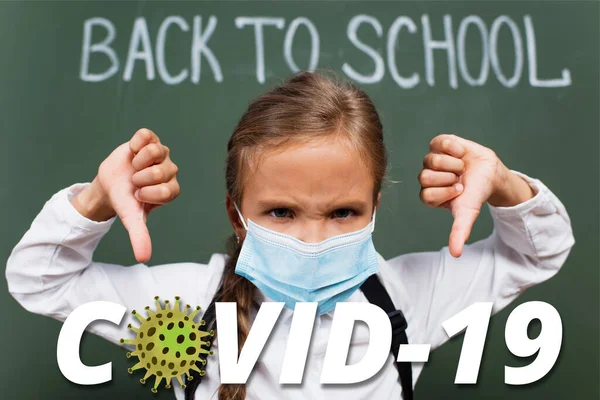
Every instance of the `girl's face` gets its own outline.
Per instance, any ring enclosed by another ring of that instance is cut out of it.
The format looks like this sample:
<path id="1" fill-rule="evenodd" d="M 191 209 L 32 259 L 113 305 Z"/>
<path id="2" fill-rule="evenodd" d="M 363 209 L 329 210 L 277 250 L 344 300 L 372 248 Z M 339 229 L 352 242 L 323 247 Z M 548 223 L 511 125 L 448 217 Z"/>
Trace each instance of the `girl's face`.
<path id="1" fill-rule="evenodd" d="M 370 169 L 362 161 L 358 152 L 346 145 L 338 138 L 330 136 L 320 140 L 315 140 L 305 143 L 288 145 L 262 154 L 255 169 L 246 169 L 242 204 L 238 204 L 245 219 L 272 230 L 290 235 L 306 242 L 320 242 L 330 237 L 364 228 L 371 220 L 374 208 L 373 200 L 374 180 Z M 245 237 L 245 230 L 239 219 L 232 200 L 228 193 L 226 201 L 228 214 L 234 229 L 241 238 Z M 381 196 L 379 192 L 377 204 Z"/>

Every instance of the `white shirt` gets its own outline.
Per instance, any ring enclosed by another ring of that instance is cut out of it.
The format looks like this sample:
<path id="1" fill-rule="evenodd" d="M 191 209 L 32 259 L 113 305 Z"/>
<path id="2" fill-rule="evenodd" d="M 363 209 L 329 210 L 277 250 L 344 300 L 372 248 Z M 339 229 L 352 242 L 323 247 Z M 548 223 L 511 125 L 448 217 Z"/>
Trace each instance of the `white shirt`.
<path id="1" fill-rule="evenodd" d="M 488 204 L 494 223 L 493 233 L 485 239 L 465 246 L 462 257 L 454 259 L 445 247 L 438 251 L 400 255 L 386 261 L 379 255 L 379 276 L 397 308 L 403 310 L 408 322 L 407 334 L 410 343 L 431 344 L 432 350 L 449 339 L 440 324 L 476 301 L 493 301 L 493 313 L 502 309 L 526 289 L 555 275 L 566 259 L 574 242 L 570 221 L 564 206 L 542 182 L 514 171 L 528 182 L 536 194 L 532 199 L 512 207 L 494 207 Z M 45 205 L 8 259 L 6 274 L 10 293 L 26 310 L 64 321 L 76 307 L 88 302 L 100 300 L 115 302 L 145 314 L 144 307 L 149 304 L 154 310 L 154 296 L 158 295 L 163 300 L 180 296 L 183 302 L 206 309 L 218 288 L 227 256 L 223 254 L 213 254 L 207 265 L 194 263 L 177 263 L 149 267 L 143 264 L 127 267 L 99 262 L 92 259 L 93 252 L 114 221 L 94 222 L 78 213 L 68 200 L 85 187 L 86 183 L 75 184 L 56 193 Z M 317 316 L 302 385 L 278 385 L 292 313 L 285 307 L 247 383 L 247 399 L 401 399 L 401 388 L 391 354 L 379 373 L 365 382 L 349 385 L 321 385 L 319 381 L 333 313 Z M 134 338 L 132 332 L 126 328 L 128 322 L 139 327 L 139 322 L 128 312 L 119 327 L 103 320 L 89 325 L 88 330 L 118 345 L 120 338 Z M 209 357 L 206 375 L 196 391 L 195 399 L 216 399 L 219 384 L 218 345 L 217 340 L 213 346 L 215 357 Z M 353 336 L 348 363 L 358 363 L 368 347 L 368 328 L 358 323 Z M 413 384 L 417 379 L 424 365 L 413 362 Z M 361 291 L 356 291 L 347 301 L 367 301 Z M 173 384 L 177 400 L 183 399 L 183 393 L 175 379 Z M 271 301 L 259 293 L 257 302 Z"/>

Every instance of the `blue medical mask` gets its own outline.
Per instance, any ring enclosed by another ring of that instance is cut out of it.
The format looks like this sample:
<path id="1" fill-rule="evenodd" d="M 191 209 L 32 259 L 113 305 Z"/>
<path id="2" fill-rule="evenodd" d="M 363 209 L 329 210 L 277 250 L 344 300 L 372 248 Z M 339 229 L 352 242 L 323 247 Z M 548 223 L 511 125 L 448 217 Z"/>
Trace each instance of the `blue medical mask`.
<path id="1" fill-rule="evenodd" d="M 294 237 L 265 228 L 249 220 L 247 225 L 236 203 L 236 209 L 247 232 L 236 266 L 235 272 L 249 280 L 267 296 L 276 302 L 284 302 L 287 308 L 293 309 L 296 302 L 318 302 L 317 315 L 324 314 L 333 310 L 337 302 L 344 301 L 361 286 L 367 278 L 378 271 L 378 263 L 377 254 L 372 241 L 372 232 L 374 231 L 375 211 L 369 224 L 361 230 L 335 236 L 318 243 L 307 243 Z"/>

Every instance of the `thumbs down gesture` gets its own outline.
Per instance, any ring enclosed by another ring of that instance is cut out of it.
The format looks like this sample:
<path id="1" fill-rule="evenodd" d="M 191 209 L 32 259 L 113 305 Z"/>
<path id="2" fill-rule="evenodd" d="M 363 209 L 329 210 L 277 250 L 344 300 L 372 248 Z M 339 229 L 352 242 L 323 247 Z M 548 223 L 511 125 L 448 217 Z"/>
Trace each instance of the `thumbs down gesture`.
<path id="1" fill-rule="evenodd" d="M 454 219 L 449 239 L 449 251 L 452 256 L 458 257 L 462 254 L 463 248 L 469 237 L 473 226 L 480 212 L 482 205 L 486 202 L 494 206 L 503 207 L 515 206 L 533 197 L 534 193 L 528 183 L 506 167 L 492 150 L 469 140 L 453 135 L 438 135 L 430 143 L 430 152 L 424 157 L 422 170 L 418 178 L 421 185 L 420 198 L 426 204 L 433 207 L 441 207 L 450 210 Z"/>
<path id="2" fill-rule="evenodd" d="M 152 250 L 150 235 L 146 223 L 148 215 L 154 209 L 173 200 L 179 195 L 180 189 L 177 179 L 178 167 L 171 161 L 169 148 L 163 145 L 155 133 L 147 129 L 139 129 L 129 141 L 119 146 L 101 163 L 93 182 L 70 201 L 80 214 L 94 221 L 105 221 L 117 215 L 128 232 L 135 257 L 138 262 L 146 262 L 150 259 Z"/>

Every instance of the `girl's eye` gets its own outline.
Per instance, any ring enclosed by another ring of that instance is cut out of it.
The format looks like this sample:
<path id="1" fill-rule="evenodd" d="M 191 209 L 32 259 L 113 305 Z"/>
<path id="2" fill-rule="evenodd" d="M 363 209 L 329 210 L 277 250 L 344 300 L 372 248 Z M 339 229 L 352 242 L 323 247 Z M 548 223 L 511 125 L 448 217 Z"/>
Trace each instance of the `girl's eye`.
<path id="1" fill-rule="evenodd" d="M 268 213 L 272 216 L 276 218 L 284 218 L 291 217 L 291 212 L 289 209 L 283 208 L 277 208 L 272 210 Z"/>
<path id="2" fill-rule="evenodd" d="M 342 208 L 344 209 L 338 209 L 333 212 L 332 217 L 334 218 L 338 218 L 343 219 L 348 218 L 353 215 L 355 215 L 355 213 L 353 210 L 346 208 Z"/>

